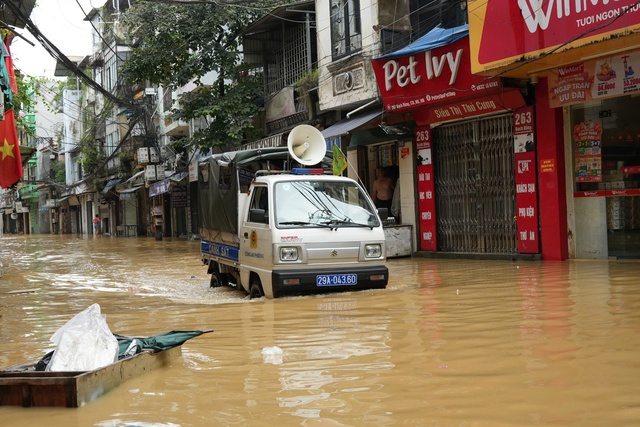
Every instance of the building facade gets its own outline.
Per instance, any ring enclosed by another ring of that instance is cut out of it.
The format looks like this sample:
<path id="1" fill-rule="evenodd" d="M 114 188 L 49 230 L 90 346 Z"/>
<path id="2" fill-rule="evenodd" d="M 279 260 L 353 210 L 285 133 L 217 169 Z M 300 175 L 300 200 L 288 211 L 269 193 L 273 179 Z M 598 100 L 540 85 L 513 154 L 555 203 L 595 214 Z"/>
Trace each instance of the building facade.
<path id="1" fill-rule="evenodd" d="M 470 35 L 472 50 L 472 72 L 483 75 L 497 75 L 529 81 L 535 88 L 533 115 L 537 187 L 536 196 L 539 202 L 539 223 L 542 256 L 547 259 L 584 258 L 640 258 L 638 226 L 638 204 L 640 173 L 638 127 L 634 115 L 639 87 L 636 71 L 640 65 L 637 48 L 639 39 L 640 11 L 635 2 L 622 0 L 617 2 L 592 2 L 588 3 L 558 2 L 557 13 L 548 8 L 534 9 L 529 5 L 517 10 L 508 7 L 507 2 L 495 1 L 491 3 L 469 0 Z M 511 34 L 505 43 L 503 34 Z M 499 38 L 504 43 L 494 44 Z"/>

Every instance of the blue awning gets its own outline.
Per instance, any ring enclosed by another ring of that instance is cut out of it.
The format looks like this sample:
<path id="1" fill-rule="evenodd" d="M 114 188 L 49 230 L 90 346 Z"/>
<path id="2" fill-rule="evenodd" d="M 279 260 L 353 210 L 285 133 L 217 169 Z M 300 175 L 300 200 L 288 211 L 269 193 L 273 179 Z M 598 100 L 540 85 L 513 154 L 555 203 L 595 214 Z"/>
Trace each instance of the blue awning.
<path id="1" fill-rule="evenodd" d="M 174 174 L 169 177 L 171 181 L 179 182 L 181 181 L 188 176 L 188 172 L 183 172 L 175 174 Z"/>
<path id="2" fill-rule="evenodd" d="M 404 56 L 409 56 L 417 53 L 429 51 L 439 47 L 441 47 L 454 42 L 468 35 L 469 33 L 469 28 L 468 23 L 460 26 L 446 29 L 436 27 L 426 34 L 412 43 L 398 50 L 374 59 L 389 59 Z"/>

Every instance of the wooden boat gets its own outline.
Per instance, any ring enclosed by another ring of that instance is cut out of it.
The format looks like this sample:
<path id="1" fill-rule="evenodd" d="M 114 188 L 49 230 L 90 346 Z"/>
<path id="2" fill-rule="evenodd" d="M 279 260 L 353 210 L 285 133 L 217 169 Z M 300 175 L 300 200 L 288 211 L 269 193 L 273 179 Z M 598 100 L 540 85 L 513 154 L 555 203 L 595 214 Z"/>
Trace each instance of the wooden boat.
<path id="1" fill-rule="evenodd" d="M 148 371 L 169 365 L 171 361 L 182 354 L 181 346 L 176 346 L 165 350 L 155 351 L 145 350 L 132 356 L 95 370 L 82 372 L 52 372 L 35 370 L 36 363 L 17 365 L 0 372 L 0 406 L 47 407 L 79 407 L 94 400 L 108 392 L 127 380 Z"/>

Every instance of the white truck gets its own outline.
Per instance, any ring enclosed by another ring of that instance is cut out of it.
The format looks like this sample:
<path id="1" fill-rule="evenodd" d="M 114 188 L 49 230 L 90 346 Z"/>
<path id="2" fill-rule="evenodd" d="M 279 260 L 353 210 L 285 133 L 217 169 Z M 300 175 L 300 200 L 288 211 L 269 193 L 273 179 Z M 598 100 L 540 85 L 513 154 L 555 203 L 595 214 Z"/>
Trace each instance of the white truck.
<path id="1" fill-rule="evenodd" d="M 346 177 L 329 175 L 321 168 L 287 168 L 297 161 L 304 166 L 311 164 L 331 165 L 331 153 L 326 151 L 323 140 L 321 155 L 316 152 L 311 160 L 300 157 L 302 149 L 292 150 L 290 140 L 288 147 L 257 149 L 217 154 L 199 164 L 199 199 L 201 227 L 201 257 L 211 276 L 210 287 L 233 286 L 254 298 L 265 296 L 269 298 L 330 292 L 385 288 L 388 282 L 388 270 L 385 265 L 386 257 L 385 238 L 380 217 L 387 214 L 386 210 L 377 211 L 368 195 L 356 181 Z"/>

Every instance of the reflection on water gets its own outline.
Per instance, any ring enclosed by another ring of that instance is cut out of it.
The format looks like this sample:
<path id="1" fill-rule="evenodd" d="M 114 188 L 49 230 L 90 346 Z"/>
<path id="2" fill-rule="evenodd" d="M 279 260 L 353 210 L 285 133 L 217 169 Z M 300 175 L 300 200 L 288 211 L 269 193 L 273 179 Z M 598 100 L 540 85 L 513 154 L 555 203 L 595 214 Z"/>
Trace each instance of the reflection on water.
<path id="1" fill-rule="evenodd" d="M 6 271 L 0 281 L 0 368 L 36 359 L 52 348 L 49 337 L 70 318 L 93 303 L 99 303 L 112 331 L 127 335 L 151 335 L 176 329 L 212 329 L 216 331 L 184 343 L 182 356 L 169 367 L 143 374 L 80 409 L 1 407 L 2 426 L 135 426 L 154 427 L 230 425 L 359 426 L 363 425 L 524 426 L 635 426 L 640 416 L 639 374 L 640 329 L 640 264 L 636 261 L 609 261 L 522 262 L 409 259 L 388 260 L 392 280 L 386 290 L 269 300 L 251 300 L 231 288 L 209 289 L 207 275 L 198 258 L 198 242 L 127 238 L 77 238 L 65 236 L 11 236 L 0 239 L 0 259 Z M 276 363 L 265 357 L 264 349 L 279 348 Z"/>

